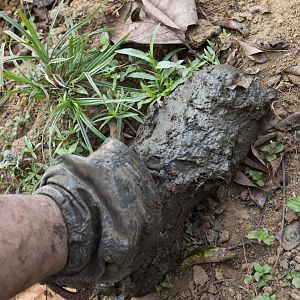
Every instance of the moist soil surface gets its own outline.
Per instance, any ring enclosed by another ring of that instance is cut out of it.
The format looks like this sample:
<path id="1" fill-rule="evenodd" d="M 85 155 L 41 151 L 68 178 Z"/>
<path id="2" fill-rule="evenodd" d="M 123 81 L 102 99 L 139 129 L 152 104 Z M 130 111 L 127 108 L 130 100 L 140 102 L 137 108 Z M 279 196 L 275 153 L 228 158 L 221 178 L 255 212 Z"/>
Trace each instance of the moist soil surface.
<path id="1" fill-rule="evenodd" d="M 156 292 L 142 299 L 203 299 L 254 299 L 256 295 L 268 294 L 276 295 L 276 299 L 300 299 L 300 290 L 296 289 L 285 277 L 291 270 L 300 271 L 300 263 L 299 246 L 289 251 L 284 250 L 280 243 L 280 234 L 283 222 L 285 226 L 298 218 L 297 214 L 285 209 L 285 201 L 290 197 L 300 195 L 300 155 L 298 151 L 300 133 L 295 130 L 286 133 L 278 132 L 277 143 L 285 146 L 285 154 L 276 178 L 278 184 L 267 195 L 267 200 L 263 208 L 258 207 L 251 198 L 247 187 L 243 187 L 232 182 L 219 187 L 217 193 L 198 205 L 186 222 L 186 233 L 181 245 L 187 252 L 200 246 L 209 245 L 231 248 L 236 253 L 236 257 L 225 262 L 201 264 L 184 270 L 180 268 L 173 274 L 169 274 Z M 274 0 L 266 2 L 254 1 L 230 1 L 204 0 L 196 2 L 210 21 L 219 20 L 236 20 L 244 22 L 250 30 L 250 35 L 244 38 L 245 42 L 254 44 L 258 38 L 272 42 L 285 41 L 290 45 L 287 49 L 266 53 L 269 60 L 259 65 L 244 57 L 238 67 L 251 74 L 255 74 L 256 78 L 266 86 L 271 85 L 277 92 L 277 98 L 271 108 L 276 119 L 283 119 L 300 110 L 300 77 L 281 73 L 285 68 L 300 65 L 300 0 L 281 1 L 283 0 Z M 10 119 L 25 114 L 27 109 L 36 123 L 27 125 L 18 133 L 15 148 L 21 147 L 17 142 L 25 135 L 33 139 L 38 135 L 37 129 L 44 123 L 36 107 L 26 107 L 23 103 L 24 99 L 14 98 L 3 106 L 0 121 L 2 127 Z M 252 262 L 271 265 L 279 275 L 259 289 L 254 285 L 244 284 L 244 276 L 253 272 Z M 20 300 L 62 299 L 44 286 L 36 285 L 13 299 Z M 267 228 L 276 239 L 271 246 L 255 243 L 250 243 L 246 236 L 249 231 L 263 227 Z M 79 18 L 93 10 L 99 1 L 74 0 L 65 11 Z M 5 1 L 0 3 L 0 8 L 12 15 L 20 5 L 19 1 Z M 249 13 L 249 6 L 268 4 L 270 12 L 265 14 L 258 12 Z M 119 1 L 109 1 L 104 10 L 110 12 L 118 9 Z M 103 12 L 92 26 L 100 26 L 105 23 Z M 234 37 L 243 38 L 238 32 L 227 30 Z M 205 18 L 200 13 L 199 18 Z"/>

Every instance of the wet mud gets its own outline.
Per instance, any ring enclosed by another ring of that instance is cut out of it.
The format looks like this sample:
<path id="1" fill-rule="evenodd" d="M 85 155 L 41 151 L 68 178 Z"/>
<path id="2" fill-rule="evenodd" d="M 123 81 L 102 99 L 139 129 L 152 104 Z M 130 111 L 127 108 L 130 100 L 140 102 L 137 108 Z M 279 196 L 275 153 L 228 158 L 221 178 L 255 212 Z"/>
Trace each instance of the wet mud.
<path id="1" fill-rule="evenodd" d="M 259 121 L 266 114 L 271 98 L 270 93 L 263 87 L 241 71 L 225 65 L 219 65 L 195 72 L 188 82 L 179 87 L 172 95 L 164 99 L 164 106 L 151 114 L 147 119 L 131 147 L 143 160 L 154 178 L 160 194 L 161 214 L 157 216 L 156 220 L 161 226 L 160 236 L 154 252 L 146 257 L 142 266 L 128 278 L 117 284 L 98 286 L 98 292 L 125 296 L 125 298 L 133 295 L 138 296 L 153 291 L 158 283 L 162 281 L 165 275 L 173 270 L 181 262 L 183 249 L 181 245 L 184 223 L 190 210 L 222 183 L 229 182 L 239 163 L 248 153 L 250 145 L 255 139 Z"/>

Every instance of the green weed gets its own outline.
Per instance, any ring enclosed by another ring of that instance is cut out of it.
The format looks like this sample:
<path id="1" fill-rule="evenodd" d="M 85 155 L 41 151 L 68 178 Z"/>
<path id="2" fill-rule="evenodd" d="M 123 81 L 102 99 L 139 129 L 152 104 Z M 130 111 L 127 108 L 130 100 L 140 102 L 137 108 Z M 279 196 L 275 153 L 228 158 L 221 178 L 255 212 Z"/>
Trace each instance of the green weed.
<path id="1" fill-rule="evenodd" d="M 256 171 L 251 169 L 247 167 L 246 169 L 245 167 L 245 174 L 249 176 L 257 186 L 262 187 L 265 185 L 263 178 L 263 172 L 259 171 Z"/>
<path id="2" fill-rule="evenodd" d="M 264 294 L 256 296 L 254 299 L 255 300 L 276 300 L 276 296 L 275 294 L 271 295 L 267 294 L 269 293 L 264 293 Z"/>
<path id="3" fill-rule="evenodd" d="M 300 197 L 298 196 L 294 197 L 292 197 L 287 200 L 287 207 L 294 211 L 295 212 L 300 212 Z"/>
<path id="4" fill-rule="evenodd" d="M 273 279 L 273 277 L 271 273 L 271 267 L 267 264 L 262 265 L 256 262 L 253 262 L 254 274 L 250 275 L 246 275 L 244 278 L 244 282 L 247 284 L 249 284 L 253 282 L 254 280 L 257 284 L 257 287 L 260 288 L 264 287 L 269 281 Z"/>
<path id="5" fill-rule="evenodd" d="M 247 238 L 250 239 L 254 239 L 258 241 L 258 242 L 262 242 L 268 245 L 271 245 L 275 239 L 275 237 L 269 235 L 268 230 L 267 228 L 261 228 L 263 229 L 252 231 L 251 231 L 247 234 Z"/>
<path id="6" fill-rule="evenodd" d="M 267 161 L 270 162 L 274 161 L 277 157 L 277 153 L 278 154 L 284 151 L 284 146 L 280 145 L 277 145 L 277 143 L 272 141 L 267 145 L 262 147 L 261 150 L 264 154 L 263 158 Z"/>

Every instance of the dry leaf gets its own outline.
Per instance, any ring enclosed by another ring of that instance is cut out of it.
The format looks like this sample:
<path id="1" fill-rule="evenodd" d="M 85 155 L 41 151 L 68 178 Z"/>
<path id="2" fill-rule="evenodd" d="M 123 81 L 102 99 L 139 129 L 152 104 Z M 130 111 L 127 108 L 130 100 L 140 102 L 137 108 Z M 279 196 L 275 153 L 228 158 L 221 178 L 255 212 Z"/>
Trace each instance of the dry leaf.
<path id="1" fill-rule="evenodd" d="M 237 22 L 237 21 L 230 20 L 227 20 L 223 21 L 219 21 L 214 24 L 222 27 L 239 31 L 244 37 L 250 36 L 249 35 L 250 33 L 248 28 L 247 27 L 244 23 Z"/>
<path id="2" fill-rule="evenodd" d="M 281 75 L 276 75 L 278 76 L 275 76 L 271 78 L 267 81 L 267 85 L 270 87 L 277 85 L 280 81 L 281 79 Z"/>
<path id="3" fill-rule="evenodd" d="M 258 45 L 261 49 L 266 50 L 281 50 L 286 49 L 289 45 L 289 43 L 285 41 L 281 41 L 273 43 L 262 39 L 257 39 L 256 41 L 256 45 Z"/>
<path id="4" fill-rule="evenodd" d="M 166 25 L 174 28 L 179 29 L 185 32 L 188 26 L 192 25 L 197 23 L 198 19 L 196 5 L 194 0 L 163 0 L 165 1 L 157 0 L 142 0 L 143 3 L 146 9 L 146 13 L 150 14 L 157 20 L 162 23 Z"/>
<path id="5" fill-rule="evenodd" d="M 259 137 L 255 142 L 254 145 L 254 147 L 258 147 L 273 139 L 274 139 L 278 136 L 278 132 L 275 131 Z"/>
<path id="6" fill-rule="evenodd" d="M 283 120 L 279 121 L 278 123 L 274 125 L 275 128 L 281 131 L 287 131 L 292 130 L 292 129 L 297 127 L 300 126 L 300 112 L 296 112 L 294 113 Z"/>
<path id="7" fill-rule="evenodd" d="M 226 63 L 227 64 L 231 66 L 234 66 L 236 62 L 236 53 L 238 49 L 233 49 L 230 53 L 227 58 Z"/>
<path id="8" fill-rule="evenodd" d="M 257 188 L 251 187 L 249 187 L 249 194 L 251 199 L 261 208 L 263 208 L 265 204 L 267 199 L 266 198 L 265 192 Z"/>
<path id="9" fill-rule="evenodd" d="M 259 170 L 263 172 L 268 173 L 268 169 L 267 167 L 260 164 L 261 163 L 256 162 L 248 157 L 247 157 L 243 160 L 243 164 L 245 164 L 245 165 L 255 169 Z"/>
<path id="10" fill-rule="evenodd" d="M 232 181 L 243 186 L 250 187 L 258 188 L 257 187 L 257 185 L 250 180 L 243 172 L 239 171 L 238 170 L 232 179 Z"/>
<path id="11" fill-rule="evenodd" d="M 244 52 L 248 58 L 258 63 L 264 63 L 268 60 L 267 56 L 264 51 L 253 46 L 247 43 L 240 40 L 236 39 L 239 43 Z"/>
<path id="12" fill-rule="evenodd" d="M 251 6 L 248 10 L 252 13 L 258 13 L 258 12 L 263 14 L 270 13 L 269 7 L 266 5 L 253 5 L 255 6 Z"/>
<path id="13" fill-rule="evenodd" d="M 238 73 L 234 73 L 231 77 L 226 77 L 225 81 L 224 82 L 225 86 L 230 89 L 233 90 L 237 87 L 239 86 L 244 88 L 247 89 L 248 89 L 254 79 L 252 75 Z"/>
<path id="14" fill-rule="evenodd" d="M 116 29 L 110 35 L 111 40 L 116 41 L 125 35 L 131 33 L 126 42 L 134 42 L 144 44 L 149 44 L 151 39 L 151 35 L 160 22 L 162 24 L 158 29 L 155 38 L 155 44 L 181 44 L 185 39 L 185 32 L 188 26 L 197 22 L 197 14 L 195 14 L 196 8 L 194 0 L 183 1 L 178 1 L 170 0 L 166 1 L 148 0 L 134 1 L 125 3 L 118 12 L 118 16 L 114 16 L 110 15 L 107 20 L 107 25 Z M 134 21 L 132 19 L 132 14 L 139 16 L 139 19 Z"/>
<path id="15" fill-rule="evenodd" d="M 283 157 L 284 157 L 284 153 L 281 153 L 279 157 L 278 157 L 274 160 L 270 162 L 271 168 L 271 172 L 273 182 L 275 177 L 275 176 L 277 173 L 281 165 Z"/>
<path id="16" fill-rule="evenodd" d="M 266 164 L 263 159 L 262 159 L 260 155 L 256 149 L 253 145 L 251 145 L 250 152 L 250 154 L 251 152 L 253 156 L 262 167 L 265 167 L 265 170 L 267 170 L 266 172 L 268 172 L 268 170 Z"/>
<path id="17" fill-rule="evenodd" d="M 293 67 L 289 67 L 284 70 L 285 73 L 293 75 L 300 76 L 300 66 L 291 66 Z"/>

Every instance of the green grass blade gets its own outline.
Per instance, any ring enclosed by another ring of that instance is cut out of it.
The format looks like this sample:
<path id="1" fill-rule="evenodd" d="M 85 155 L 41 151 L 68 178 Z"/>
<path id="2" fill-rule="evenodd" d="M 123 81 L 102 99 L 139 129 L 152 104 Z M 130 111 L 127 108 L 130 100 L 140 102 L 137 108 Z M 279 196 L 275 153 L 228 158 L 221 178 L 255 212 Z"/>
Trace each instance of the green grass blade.
<path id="1" fill-rule="evenodd" d="M 126 48 L 118 50 L 115 52 L 117 53 L 133 57 L 141 59 L 151 64 L 152 62 L 151 58 L 148 57 L 147 54 L 140 50 L 135 49 L 131 48 Z"/>
<path id="2" fill-rule="evenodd" d="M 41 42 L 36 30 L 28 18 L 20 11 L 19 10 L 19 15 L 26 27 L 29 32 L 30 39 L 29 40 L 34 46 L 35 51 L 36 51 L 45 64 L 47 64 L 49 60 L 49 58 L 45 49 Z"/>
<path id="3" fill-rule="evenodd" d="M 4 54 L 5 44 L 4 42 L 1 46 L 0 51 L 0 92 L 3 89 L 4 85 L 4 73 L 3 75 L 4 71 Z"/>
<path id="4" fill-rule="evenodd" d="M 54 48 L 53 49 L 51 56 L 51 60 L 55 56 L 59 48 L 63 45 L 65 41 L 72 33 L 80 28 L 86 24 L 94 17 L 101 7 L 99 6 L 95 11 L 88 16 L 72 27 L 65 33 L 63 35 L 57 42 Z"/>
<path id="5" fill-rule="evenodd" d="M 50 26 L 49 31 L 49 35 L 48 35 L 46 47 L 47 55 L 49 55 L 49 52 L 51 40 L 51 34 L 53 31 L 53 29 L 55 25 L 57 18 L 62 7 L 64 3 L 64 0 L 61 0 L 59 6 L 58 6 L 56 11 L 53 17 L 53 19 Z"/>

